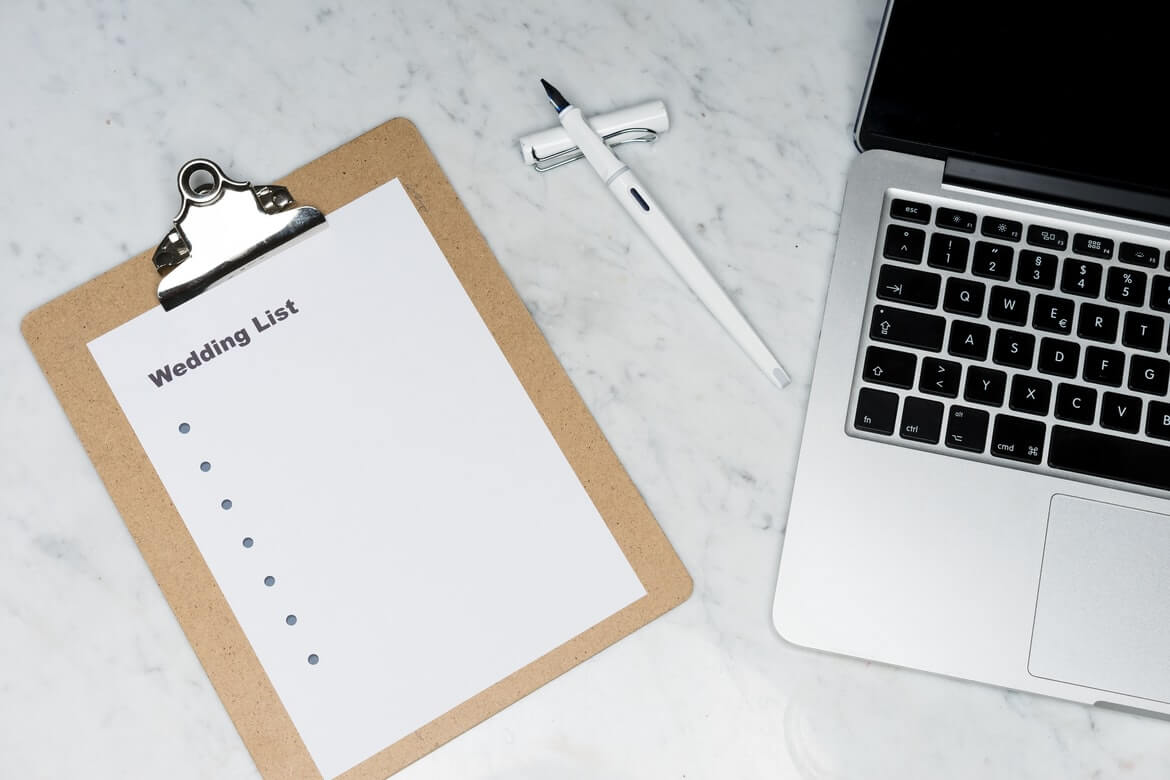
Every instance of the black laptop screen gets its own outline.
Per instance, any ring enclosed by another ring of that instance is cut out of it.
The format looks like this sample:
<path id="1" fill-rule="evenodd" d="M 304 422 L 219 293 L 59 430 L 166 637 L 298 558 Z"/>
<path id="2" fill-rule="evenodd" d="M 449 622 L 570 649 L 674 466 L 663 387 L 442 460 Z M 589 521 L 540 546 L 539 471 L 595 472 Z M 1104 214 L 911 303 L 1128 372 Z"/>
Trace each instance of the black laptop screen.
<path id="1" fill-rule="evenodd" d="M 958 2 L 938 0 L 897 0 L 892 6 L 858 134 L 862 149 L 883 148 L 945 158 L 953 155 L 1158 192 L 1170 192 L 1170 161 L 1166 152 L 1170 126 L 1164 118 L 1170 97 L 1170 38 L 1163 23 L 1160 3 L 1142 3 Z"/>

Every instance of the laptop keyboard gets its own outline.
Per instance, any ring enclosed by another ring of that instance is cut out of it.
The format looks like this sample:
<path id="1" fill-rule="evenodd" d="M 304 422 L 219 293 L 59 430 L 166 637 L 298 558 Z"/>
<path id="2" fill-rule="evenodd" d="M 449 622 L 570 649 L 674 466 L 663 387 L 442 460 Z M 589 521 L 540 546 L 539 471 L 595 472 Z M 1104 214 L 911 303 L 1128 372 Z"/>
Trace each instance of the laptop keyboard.
<path id="1" fill-rule="evenodd" d="M 1170 356 L 1166 327 L 1170 312 L 1170 244 L 1063 221 L 1039 224 L 1017 215 L 893 191 L 886 196 L 850 408 L 851 435 L 1017 468 L 1170 490 Z"/>

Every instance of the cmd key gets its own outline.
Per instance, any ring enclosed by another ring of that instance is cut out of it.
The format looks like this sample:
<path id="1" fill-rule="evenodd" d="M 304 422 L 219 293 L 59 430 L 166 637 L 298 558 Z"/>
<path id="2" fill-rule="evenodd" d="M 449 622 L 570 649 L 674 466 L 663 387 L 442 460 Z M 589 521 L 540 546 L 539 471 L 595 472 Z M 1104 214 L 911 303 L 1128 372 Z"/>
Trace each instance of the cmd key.
<path id="1" fill-rule="evenodd" d="M 1016 417 L 1004 414 L 997 414 L 993 428 L 990 451 L 993 456 L 1034 464 L 1041 463 L 1045 440 L 1046 427 L 1043 422 Z"/>

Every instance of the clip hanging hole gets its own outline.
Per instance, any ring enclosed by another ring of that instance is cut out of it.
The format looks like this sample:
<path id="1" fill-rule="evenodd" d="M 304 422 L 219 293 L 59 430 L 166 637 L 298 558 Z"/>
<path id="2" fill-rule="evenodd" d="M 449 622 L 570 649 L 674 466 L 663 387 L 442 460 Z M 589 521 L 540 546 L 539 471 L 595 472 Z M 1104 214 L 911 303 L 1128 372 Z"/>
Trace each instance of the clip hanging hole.
<path id="1" fill-rule="evenodd" d="M 180 172 L 179 179 L 179 187 L 185 197 L 197 203 L 206 203 L 217 199 L 222 189 L 222 175 L 214 164 L 206 160 L 193 160 L 185 165 Z"/>

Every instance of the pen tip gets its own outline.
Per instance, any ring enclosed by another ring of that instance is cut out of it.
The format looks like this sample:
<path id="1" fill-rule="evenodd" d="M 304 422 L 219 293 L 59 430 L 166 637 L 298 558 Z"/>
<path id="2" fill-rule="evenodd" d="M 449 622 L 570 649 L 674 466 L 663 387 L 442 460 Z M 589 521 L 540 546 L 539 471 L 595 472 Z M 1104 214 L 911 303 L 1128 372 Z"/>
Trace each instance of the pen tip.
<path id="1" fill-rule="evenodd" d="M 549 100 L 557 111 L 559 113 L 566 109 L 570 104 L 564 97 L 555 87 L 542 78 L 540 80 L 543 87 Z"/>

